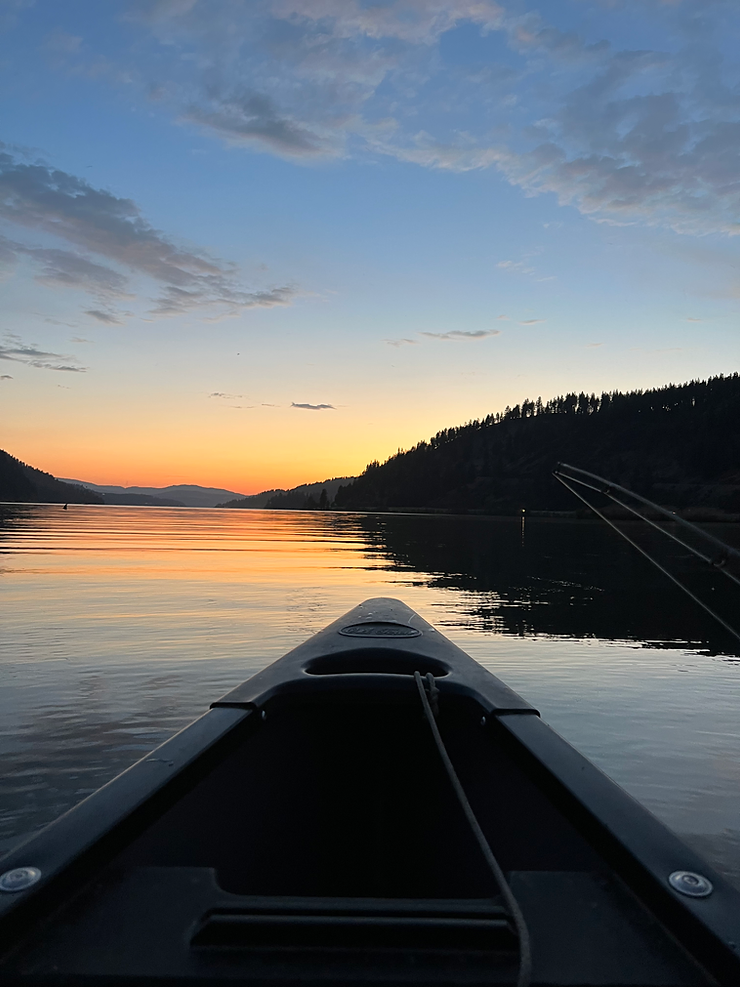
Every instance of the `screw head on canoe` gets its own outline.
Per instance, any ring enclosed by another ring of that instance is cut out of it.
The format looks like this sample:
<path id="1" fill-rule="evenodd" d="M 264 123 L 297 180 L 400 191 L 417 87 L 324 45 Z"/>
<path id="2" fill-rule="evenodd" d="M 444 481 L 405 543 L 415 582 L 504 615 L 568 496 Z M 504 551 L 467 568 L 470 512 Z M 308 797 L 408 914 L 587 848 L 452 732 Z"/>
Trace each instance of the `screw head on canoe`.
<path id="1" fill-rule="evenodd" d="M 709 896 L 713 890 L 713 884 L 704 876 L 694 872 L 684 871 L 676 871 L 671 873 L 668 879 L 669 883 L 673 889 L 687 896 L 700 898 Z"/>
<path id="2" fill-rule="evenodd" d="M 32 867 L 21 867 L 7 871 L 0 876 L 0 890 L 6 892 L 16 892 L 25 890 L 37 882 L 41 876 L 41 872 L 38 868 Z"/>

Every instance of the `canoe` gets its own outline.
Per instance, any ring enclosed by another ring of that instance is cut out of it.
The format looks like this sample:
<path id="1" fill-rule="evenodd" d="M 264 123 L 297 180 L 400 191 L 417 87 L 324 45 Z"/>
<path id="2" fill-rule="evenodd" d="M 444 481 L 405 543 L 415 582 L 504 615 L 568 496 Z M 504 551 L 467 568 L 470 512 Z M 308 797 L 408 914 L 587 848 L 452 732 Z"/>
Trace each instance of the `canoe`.
<path id="1" fill-rule="evenodd" d="M 534 708 L 400 601 L 376 598 L 365 602 L 216 702 L 203 716 L 0 861 L 0 985 L 131 985 L 449 985 L 675 985 L 740 984 L 740 894 L 693 851 L 553 731 Z"/>

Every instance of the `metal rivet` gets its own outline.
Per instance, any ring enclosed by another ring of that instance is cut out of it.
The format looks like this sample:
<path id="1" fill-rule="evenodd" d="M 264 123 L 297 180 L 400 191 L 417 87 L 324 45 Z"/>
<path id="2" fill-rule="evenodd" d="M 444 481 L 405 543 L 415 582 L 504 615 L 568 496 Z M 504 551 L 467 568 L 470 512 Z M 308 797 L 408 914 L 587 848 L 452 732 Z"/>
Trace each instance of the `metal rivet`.
<path id="1" fill-rule="evenodd" d="M 41 871 L 34 867 L 20 867 L 8 871 L 0 876 L 0 890 L 7 892 L 16 892 L 25 890 L 37 882 L 41 876 Z"/>
<path id="2" fill-rule="evenodd" d="M 685 895 L 692 897 L 707 897 L 713 892 L 713 885 L 707 878 L 700 874 L 694 872 L 684 871 L 676 871 L 671 873 L 668 879 L 670 885 L 677 891 Z"/>
<path id="3" fill-rule="evenodd" d="M 481 727 L 485 727 L 487 722 L 487 719 L 485 715 L 483 715 L 480 722 Z"/>
<path id="4" fill-rule="evenodd" d="M 267 714 L 265 710 L 263 709 L 261 712 L 261 718 L 264 722 L 267 718 Z"/>

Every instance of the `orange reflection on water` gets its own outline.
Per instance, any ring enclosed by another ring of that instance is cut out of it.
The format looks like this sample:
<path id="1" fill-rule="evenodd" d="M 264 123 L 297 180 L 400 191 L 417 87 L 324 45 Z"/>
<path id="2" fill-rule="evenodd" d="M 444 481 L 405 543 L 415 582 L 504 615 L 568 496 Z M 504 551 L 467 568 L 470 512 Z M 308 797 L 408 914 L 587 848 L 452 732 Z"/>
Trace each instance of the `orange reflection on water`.
<path id="1" fill-rule="evenodd" d="M 250 581 L 256 578 L 287 578 L 314 570 L 331 573 L 341 570 L 343 582 L 352 577 L 351 572 L 374 567 L 367 552 L 369 547 L 367 538 L 357 529 L 356 516 L 314 512 L 293 512 L 164 508 L 97 507 L 72 505 L 66 510 L 50 506 L 29 511 L 27 518 L 19 517 L 2 540 L 2 549 L 16 558 L 45 556 L 45 564 L 58 572 L 59 566 L 77 575 L 111 569 L 120 577 L 122 567 L 144 579 L 161 577 L 189 579 L 198 574 L 217 580 L 229 580 L 239 573 Z"/>
<path id="2" fill-rule="evenodd" d="M 375 595 L 390 595 L 388 565 L 362 531 L 360 516 L 329 513 L 76 506 L 21 507 L 5 526 L 0 544 L 4 559 L 6 597 L 8 613 L 4 631 L 13 656 L 37 661 L 50 651 L 56 657 L 107 662 L 153 656 L 200 659 L 231 654 L 240 643 L 247 655 L 275 657 L 275 627 L 279 625 L 283 641 L 299 640 L 362 599 Z"/>

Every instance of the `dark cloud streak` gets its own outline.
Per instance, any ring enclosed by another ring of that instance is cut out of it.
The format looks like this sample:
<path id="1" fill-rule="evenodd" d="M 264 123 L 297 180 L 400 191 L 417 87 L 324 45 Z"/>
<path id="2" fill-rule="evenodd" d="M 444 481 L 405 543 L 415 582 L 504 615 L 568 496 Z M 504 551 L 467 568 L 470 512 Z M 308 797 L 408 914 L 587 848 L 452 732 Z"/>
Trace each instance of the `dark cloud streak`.
<path id="1" fill-rule="evenodd" d="M 266 149 L 287 157 L 324 156 L 336 153 L 331 143 L 301 124 L 280 113 L 272 100 L 264 94 L 253 92 L 237 94 L 224 94 L 218 91 L 209 92 L 206 106 L 191 105 L 183 116 L 184 120 L 212 130 L 228 142 L 235 143 L 265 144 Z"/>
<path id="2" fill-rule="evenodd" d="M 144 218 L 133 201 L 93 187 L 82 179 L 40 163 L 26 163 L 6 150 L 0 150 L 0 218 L 15 225 L 58 237 L 87 252 L 100 256 L 132 272 L 145 275 L 160 285 L 160 294 L 154 305 L 154 315 L 167 316 L 213 307 L 234 315 L 248 308 L 288 305 L 296 292 L 290 284 L 262 290 L 247 290 L 240 282 L 236 267 L 194 250 L 180 248 Z M 44 265 L 38 280 L 50 285 L 83 288 L 101 297 L 124 297 L 128 279 L 118 271 L 67 251 L 26 246 L 4 239 L 1 254 L 6 263 L 21 253 Z"/>
<path id="3" fill-rule="evenodd" d="M 6 344 L 0 344 L 0 360 L 6 360 L 11 362 L 22 363 L 35 368 L 77 373 L 85 372 L 86 368 L 65 361 L 73 361 L 74 357 L 41 350 L 34 344 L 25 344 L 18 337 L 11 335 L 6 338 Z"/>
<path id="4" fill-rule="evenodd" d="M 444 333 L 424 332 L 418 333 L 427 338 L 452 341 L 469 341 L 482 339 L 496 336 L 501 334 L 500 330 L 493 329 L 487 330 L 473 330 L 469 331 L 459 330 L 452 330 Z"/>
<path id="5" fill-rule="evenodd" d="M 96 309 L 90 309 L 85 311 L 86 314 L 102 324 L 119 326 L 124 324 L 122 320 L 112 313 Z"/>

